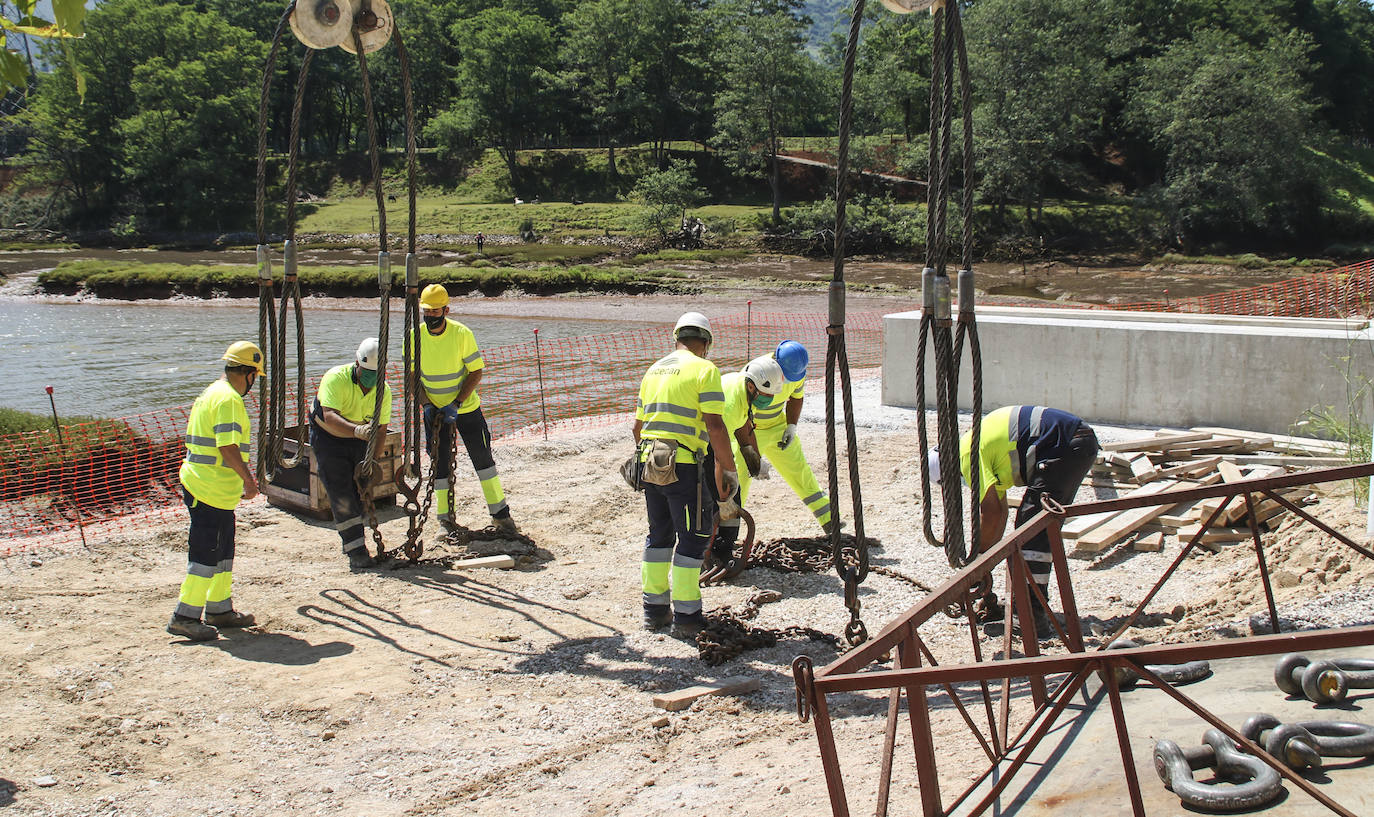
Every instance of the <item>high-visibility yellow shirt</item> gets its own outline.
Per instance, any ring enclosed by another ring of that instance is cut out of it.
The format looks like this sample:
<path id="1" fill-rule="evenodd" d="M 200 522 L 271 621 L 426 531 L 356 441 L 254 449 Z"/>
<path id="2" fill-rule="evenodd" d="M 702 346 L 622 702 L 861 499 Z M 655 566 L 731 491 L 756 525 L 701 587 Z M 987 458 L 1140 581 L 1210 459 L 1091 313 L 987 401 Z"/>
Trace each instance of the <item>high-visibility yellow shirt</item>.
<path id="1" fill-rule="evenodd" d="M 732 434 L 743 426 L 749 418 L 749 401 L 746 385 L 746 380 L 742 372 L 735 372 L 721 376 L 721 380 L 725 406 L 722 418 L 727 432 Z"/>
<path id="2" fill-rule="evenodd" d="M 233 510 L 240 502 L 243 492 L 243 481 L 237 473 L 226 465 L 219 450 L 219 446 L 238 444 L 240 455 L 245 463 L 249 461 L 251 434 L 250 423 L 242 397 L 227 380 L 221 379 L 209 385 L 193 403 L 187 425 L 185 439 L 186 455 L 179 472 L 180 482 L 196 500 L 220 509 Z"/>
<path id="3" fill-rule="evenodd" d="M 978 497 L 986 496 L 987 486 L 994 486 L 1002 498 L 1012 486 L 1028 484 L 1040 459 L 1052 458 L 1069 445 L 1074 435 L 1082 425 L 1082 420 L 1069 412 L 1041 406 L 1019 405 L 996 409 L 985 416 L 980 427 Z M 966 484 L 970 484 L 972 434 L 969 430 L 960 439 L 960 472 Z"/>
<path id="4" fill-rule="evenodd" d="M 722 415 L 725 409 L 721 375 L 715 365 L 685 349 L 679 349 L 652 364 L 641 382 L 635 418 L 642 423 L 640 438 L 674 440 L 678 442 L 677 461 L 681 463 L 695 463 L 705 454 L 709 441 L 704 418 L 705 414 Z"/>
<path id="5" fill-rule="evenodd" d="M 370 422 L 374 414 L 376 397 L 375 391 L 371 390 L 364 394 L 361 386 L 354 382 L 352 374 L 353 364 L 344 364 L 330 369 L 321 380 L 317 394 L 317 401 L 320 406 L 334 409 L 348 421 L 357 424 Z M 382 405 L 378 423 L 389 424 L 392 408 L 392 392 L 384 382 L 379 384 L 383 390 Z"/>
<path id="6" fill-rule="evenodd" d="M 454 401 L 469 373 L 484 369 L 484 362 L 473 332 L 465 325 L 452 319 L 446 319 L 445 331 L 437 335 L 431 334 L 426 327 L 420 333 L 420 381 L 431 404 L 441 408 Z M 479 392 L 475 389 L 458 407 L 459 414 L 472 412 L 480 406 Z"/>
<path id="7" fill-rule="evenodd" d="M 756 428 L 768 428 L 786 424 L 786 409 L 788 401 L 793 397 L 800 398 L 804 397 L 804 390 L 805 378 L 797 381 L 790 381 L 785 384 L 778 394 L 774 395 L 766 406 L 754 409 L 753 417 Z"/>

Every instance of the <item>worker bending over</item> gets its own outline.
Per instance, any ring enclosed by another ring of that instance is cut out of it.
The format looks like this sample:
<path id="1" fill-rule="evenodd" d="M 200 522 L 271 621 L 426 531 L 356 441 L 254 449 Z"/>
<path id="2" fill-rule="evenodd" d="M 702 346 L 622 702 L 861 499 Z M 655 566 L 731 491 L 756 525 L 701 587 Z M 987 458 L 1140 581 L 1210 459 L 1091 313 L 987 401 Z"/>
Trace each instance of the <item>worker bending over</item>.
<path id="1" fill-rule="evenodd" d="M 712 342 L 711 324 L 702 313 L 690 312 L 681 316 L 674 329 L 675 351 L 652 364 L 641 381 L 632 432 L 637 445 L 649 526 L 641 567 L 644 625 L 651 632 L 672 623 L 675 637 L 694 637 L 704 626 L 699 580 L 703 559 L 713 525 L 716 497 L 733 497 L 739 482 L 732 459 L 724 453 L 731 449 L 723 418 L 724 400 L 719 369 L 706 359 Z"/>
<path id="2" fill-rule="evenodd" d="M 732 456 L 740 481 L 740 498 L 737 503 L 742 505 L 751 477 L 767 477 L 768 461 L 761 458 L 752 415 L 755 406 L 767 406 L 785 385 L 785 377 L 779 364 L 770 354 L 751 360 L 741 371 L 722 376 L 722 385 L 725 397 L 723 420 L 730 437 Z M 740 520 L 738 514 L 727 518 L 721 518 L 712 549 L 712 558 L 724 566 L 734 557 L 733 549 L 739 538 Z"/>
<path id="3" fill-rule="evenodd" d="M 493 529 L 503 533 L 517 533 L 517 528 L 511 516 L 492 453 L 489 427 L 482 411 L 478 387 L 483 378 L 484 362 L 473 332 L 462 323 L 449 318 L 449 296 L 443 285 L 431 284 L 422 291 L 420 302 L 426 325 L 420 344 L 420 377 L 427 447 L 434 464 L 436 516 L 446 530 L 455 530 L 450 453 L 455 430 L 461 438 L 480 483 Z"/>
<path id="4" fill-rule="evenodd" d="M 385 440 L 392 409 L 392 392 L 379 376 L 378 365 L 380 350 L 377 338 L 365 338 L 357 349 L 354 363 L 332 367 L 322 378 L 311 412 L 310 443 L 313 449 L 320 477 L 329 499 L 333 518 L 351 569 L 357 570 L 373 566 L 375 561 L 366 548 L 362 500 L 355 477 L 357 467 L 367 455 L 369 426 L 376 412 L 378 440 Z M 381 406 L 378 413 L 374 391 L 379 385 L 382 390 Z"/>
<path id="5" fill-rule="evenodd" d="M 247 463 L 252 430 L 242 397 L 251 389 L 256 377 L 264 373 L 262 351 L 252 342 L 240 341 L 230 345 L 221 359 L 226 362 L 221 378 L 209 385 L 192 404 L 185 435 L 186 454 L 178 475 L 190 516 L 187 575 L 182 584 L 179 601 L 166 631 L 197 642 L 218 638 L 218 629 L 253 626 L 254 616 L 233 610 L 231 592 L 235 537 L 235 510 L 241 499 L 251 499 L 260 492 Z"/>
<path id="6" fill-rule="evenodd" d="M 1065 411 L 1039 406 L 1011 406 L 993 410 L 982 419 L 979 444 L 979 471 L 975 493 L 980 497 L 981 527 L 978 540 L 980 549 L 988 549 L 1002 538 L 1008 516 L 1007 490 L 1014 486 L 1026 486 L 1014 525 L 1018 527 L 1041 510 L 1046 493 L 1061 505 L 1071 504 L 1099 449 L 1094 430 L 1077 416 Z M 1042 531 L 1021 547 L 1031 578 L 1047 601 L 1049 597 L 1049 577 L 1052 565 L 1048 532 Z M 1036 595 L 1031 594 L 1035 628 L 1040 637 L 1055 633 L 1047 611 Z M 960 471 L 965 484 L 972 484 L 971 471 L 972 430 L 960 437 Z M 937 485 L 940 479 L 938 448 L 930 451 L 929 470 Z"/>
<path id="7" fill-rule="evenodd" d="M 760 453 L 767 459 L 812 513 L 825 532 L 829 535 L 832 516 L 830 499 L 820 487 L 807 461 L 797 434 L 797 425 L 803 407 L 805 379 L 809 356 L 804 346 L 795 340 L 783 340 L 772 355 L 781 368 L 786 381 L 782 388 L 752 407 L 752 419 Z M 747 501 L 750 479 L 743 476 L 739 503 Z"/>

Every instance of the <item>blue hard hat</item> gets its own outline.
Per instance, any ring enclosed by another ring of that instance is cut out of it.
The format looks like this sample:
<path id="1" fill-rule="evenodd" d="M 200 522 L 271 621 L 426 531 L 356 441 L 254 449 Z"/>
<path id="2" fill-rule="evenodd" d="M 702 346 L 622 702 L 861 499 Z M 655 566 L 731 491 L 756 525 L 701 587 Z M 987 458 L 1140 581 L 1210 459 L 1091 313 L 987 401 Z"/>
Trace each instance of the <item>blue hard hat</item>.
<path id="1" fill-rule="evenodd" d="M 806 376 L 806 372 L 809 361 L 809 355 L 805 347 L 799 342 L 792 340 L 784 340 L 776 348 L 774 356 L 780 365 L 787 380 L 793 382 L 801 380 Z"/>

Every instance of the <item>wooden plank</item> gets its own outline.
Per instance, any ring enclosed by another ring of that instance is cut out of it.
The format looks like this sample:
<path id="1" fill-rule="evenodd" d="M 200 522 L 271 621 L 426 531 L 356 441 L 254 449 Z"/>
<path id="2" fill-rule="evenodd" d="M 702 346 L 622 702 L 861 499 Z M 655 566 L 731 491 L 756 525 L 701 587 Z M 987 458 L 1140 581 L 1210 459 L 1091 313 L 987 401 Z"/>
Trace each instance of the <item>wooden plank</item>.
<path id="1" fill-rule="evenodd" d="M 1075 549 L 1086 552 L 1097 552 L 1118 541 L 1141 526 L 1169 510 L 1169 504 L 1130 509 L 1116 514 L 1110 519 L 1075 538 Z M 1158 493 L 1172 487 L 1176 487 L 1177 483 L 1172 481 L 1157 481 L 1132 494 L 1136 496 Z"/>
<path id="2" fill-rule="evenodd" d="M 653 706 L 670 711 L 679 711 L 687 708 L 696 700 L 707 695 L 736 695 L 756 691 L 761 688 L 760 678 L 745 676 L 732 676 L 711 683 L 689 687 L 653 697 Z"/>
<path id="3" fill-rule="evenodd" d="M 1157 470 L 1151 462 L 1148 456 L 1141 454 L 1131 458 L 1129 462 L 1129 467 L 1136 482 L 1143 484 L 1150 482 L 1156 478 Z"/>
<path id="4" fill-rule="evenodd" d="M 1268 440 L 1251 439 L 1235 437 L 1215 437 L 1210 440 L 1192 443 L 1187 443 L 1162 451 L 1164 455 L 1176 459 L 1195 455 L 1204 452 L 1218 452 L 1248 453 L 1268 446 Z"/>
<path id="5" fill-rule="evenodd" d="M 515 559 L 509 555 L 494 555 L 496 556 L 478 557 L 460 560 L 452 563 L 451 567 L 456 568 L 513 568 L 516 564 Z"/>
<path id="6" fill-rule="evenodd" d="M 1158 552 L 1163 550 L 1164 536 L 1163 532 L 1154 532 L 1138 538 L 1132 545 L 1136 551 L 1145 552 Z"/>
<path id="7" fill-rule="evenodd" d="M 1317 468 L 1338 467 L 1351 464 L 1349 457 L 1329 456 L 1312 456 L 1269 454 L 1240 454 L 1229 457 L 1238 464 L 1265 465 L 1279 465 L 1301 470 Z"/>
<path id="8" fill-rule="evenodd" d="M 1247 513 L 1246 505 L 1243 497 L 1238 497 L 1216 521 L 1213 526 L 1234 524 L 1245 518 Z M 1285 472 L 1281 466 L 1262 466 L 1248 471 L 1243 478 L 1250 479 L 1266 478 Z M 1227 480 L 1232 482 L 1237 480 Z"/>
<path id="9" fill-rule="evenodd" d="M 1244 473 L 1235 463 L 1228 461 L 1223 461 L 1217 464 L 1217 470 L 1221 475 L 1224 483 L 1232 483 L 1241 481 L 1245 478 Z"/>
<path id="10" fill-rule="evenodd" d="M 1341 442 L 1278 434 L 1263 434 L 1258 432 L 1218 427 L 1195 427 L 1189 431 L 1253 438 L 1267 438 L 1275 450 L 1290 452 L 1310 452 L 1319 454 L 1340 456 L 1349 454 L 1348 445 Z"/>
<path id="11" fill-rule="evenodd" d="M 1222 458 L 1219 454 L 1201 459 L 1191 459 L 1173 466 L 1158 470 L 1155 478 L 1169 478 L 1179 476 L 1197 477 L 1213 471 Z"/>
<path id="12" fill-rule="evenodd" d="M 1213 435 L 1209 432 L 1178 432 L 1180 433 L 1163 434 L 1150 438 L 1146 438 L 1101 444 L 1098 448 L 1102 451 L 1117 452 L 1129 451 L 1133 452 L 1158 451 L 1172 447 L 1176 444 L 1194 442 L 1210 439 Z"/>
<path id="13" fill-rule="evenodd" d="M 1251 540 L 1251 534 L 1248 528 L 1216 527 L 1207 529 L 1202 535 L 1200 544 L 1221 544 L 1242 542 Z M 1198 532 L 1200 525 L 1195 524 L 1187 527 L 1180 528 L 1177 534 L 1181 543 L 1188 543 Z"/>

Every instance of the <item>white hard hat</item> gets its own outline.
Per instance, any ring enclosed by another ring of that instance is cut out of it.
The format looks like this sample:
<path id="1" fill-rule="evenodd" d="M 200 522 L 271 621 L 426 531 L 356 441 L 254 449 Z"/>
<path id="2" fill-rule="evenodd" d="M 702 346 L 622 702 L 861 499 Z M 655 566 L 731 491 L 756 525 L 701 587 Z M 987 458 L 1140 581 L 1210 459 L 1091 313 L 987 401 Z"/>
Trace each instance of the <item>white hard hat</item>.
<path id="1" fill-rule="evenodd" d="M 674 339 L 679 340 L 686 338 L 699 338 L 711 343 L 713 335 L 711 324 L 706 316 L 698 312 L 689 312 L 682 315 L 678 320 L 674 329 Z"/>
<path id="2" fill-rule="evenodd" d="M 355 359 L 359 366 L 368 370 L 377 371 L 380 351 L 378 338 L 370 337 L 363 340 L 356 352 Z"/>
<path id="3" fill-rule="evenodd" d="M 927 462 L 931 480 L 934 484 L 939 485 L 941 482 L 940 459 L 938 447 L 929 449 Z"/>
<path id="4" fill-rule="evenodd" d="M 756 387 L 762 394 L 775 395 L 780 392 L 786 381 L 783 371 L 779 363 L 770 355 L 765 355 L 749 361 L 742 371 L 744 377 Z"/>

